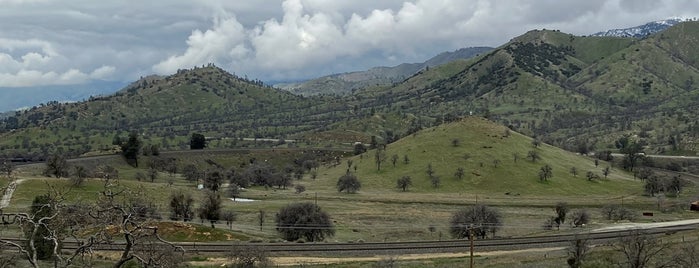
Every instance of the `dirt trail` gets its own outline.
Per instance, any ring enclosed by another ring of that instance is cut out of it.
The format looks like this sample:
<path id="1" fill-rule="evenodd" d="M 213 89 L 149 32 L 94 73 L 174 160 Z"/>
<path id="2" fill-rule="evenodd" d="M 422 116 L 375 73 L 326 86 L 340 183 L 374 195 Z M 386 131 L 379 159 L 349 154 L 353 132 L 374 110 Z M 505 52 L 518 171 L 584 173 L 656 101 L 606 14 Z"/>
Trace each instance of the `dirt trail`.
<path id="1" fill-rule="evenodd" d="M 9 184 L 5 190 L 1 200 L 0 201 L 0 209 L 4 208 L 8 206 L 12 198 L 13 194 L 16 189 L 17 185 L 18 185 L 24 181 L 26 179 L 19 179 L 13 181 Z"/>
<path id="2" fill-rule="evenodd" d="M 396 260 L 423 260 L 443 258 L 456 258 L 469 256 L 469 253 L 437 253 L 433 254 L 421 254 L 393 255 L 366 257 L 314 257 L 274 257 L 270 258 L 275 266 L 282 266 L 315 265 L 327 265 L 347 263 L 358 262 L 377 262 L 384 259 L 392 258 Z M 562 247 L 556 247 L 552 248 L 539 248 L 520 250 L 477 252 L 476 255 L 480 257 L 485 256 L 494 256 L 527 253 L 550 252 L 565 249 Z M 222 266 L 228 264 L 229 260 L 225 258 L 210 258 L 206 261 L 196 262 L 190 262 L 190 264 L 198 266 Z"/>

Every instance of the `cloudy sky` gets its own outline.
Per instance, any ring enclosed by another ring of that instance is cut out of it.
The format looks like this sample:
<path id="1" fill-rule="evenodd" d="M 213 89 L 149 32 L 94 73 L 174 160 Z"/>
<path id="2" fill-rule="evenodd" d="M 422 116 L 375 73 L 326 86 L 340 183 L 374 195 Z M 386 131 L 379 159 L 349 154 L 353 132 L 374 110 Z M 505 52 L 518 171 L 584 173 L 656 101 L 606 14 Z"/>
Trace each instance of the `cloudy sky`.
<path id="1" fill-rule="evenodd" d="M 296 80 L 334 73 L 365 69 L 374 66 L 423 61 L 441 52 L 471 46 L 497 46 L 529 30 L 545 28 L 583 35 L 613 28 L 624 28 L 671 17 L 697 17 L 699 13 L 699 0 L 410 0 L 199 0 L 123 0 L 0 0 L 0 87 L 19 87 L 84 84 L 94 80 L 131 81 L 150 74 L 172 74 L 178 69 L 202 65 L 211 62 L 231 72 L 268 81 Z"/>

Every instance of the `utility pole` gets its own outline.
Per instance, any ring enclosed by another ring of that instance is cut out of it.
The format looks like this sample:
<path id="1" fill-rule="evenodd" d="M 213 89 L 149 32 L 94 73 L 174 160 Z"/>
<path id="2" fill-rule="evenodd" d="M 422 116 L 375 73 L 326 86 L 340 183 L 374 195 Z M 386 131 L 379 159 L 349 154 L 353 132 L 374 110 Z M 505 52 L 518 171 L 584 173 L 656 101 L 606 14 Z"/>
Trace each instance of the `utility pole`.
<path id="1" fill-rule="evenodd" d="M 474 266 L 474 258 L 473 260 L 474 254 L 474 241 L 473 230 L 471 227 L 469 230 L 470 249 L 470 268 L 473 268 Z"/>

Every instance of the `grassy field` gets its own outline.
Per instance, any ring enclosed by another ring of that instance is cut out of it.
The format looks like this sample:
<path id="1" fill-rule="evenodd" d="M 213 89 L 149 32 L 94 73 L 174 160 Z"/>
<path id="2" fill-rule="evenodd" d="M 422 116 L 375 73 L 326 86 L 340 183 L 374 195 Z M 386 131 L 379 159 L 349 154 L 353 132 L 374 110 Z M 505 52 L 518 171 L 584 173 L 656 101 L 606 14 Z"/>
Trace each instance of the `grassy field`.
<path id="1" fill-rule="evenodd" d="M 503 237 L 580 232 L 614 224 L 601 216 L 600 207 L 609 204 L 622 204 L 639 212 L 654 212 L 654 217 L 639 217 L 637 221 L 646 222 L 696 218 L 696 214 L 682 209 L 690 197 L 698 192 L 693 184 L 678 198 L 650 198 L 642 194 L 642 183 L 623 170 L 614 168 L 605 180 L 601 170 L 612 163 L 602 162 L 596 167 L 593 159 L 572 153 L 544 144 L 535 148 L 530 138 L 481 118 L 469 117 L 460 121 L 424 130 L 388 145 L 381 170 L 377 169 L 374 150 L 355 156 L 344 158 L 339 163 L 328 161 L 318 169 L 315 181 L 307 175 L 294 183 L 306 186 L 306 192 L 296 193 L 292 187 L 285 189 L 254 187 L 243 190 L 242 197 L 255 200 L 251 202 L 236 202 L 224 198 L 223 209 L 237 212 L 237 219 L 230 230 L 221 222 L 213 229 L 197 220 L 185 224 L 167 221 L 157 223 L 167 239 L 174 241 L 281 241 L 274 228 L 275 213 L 282 207 L 293 202 L 316 202 L 330 214 L 336 229 L 336 235 L 326 240 L 332 242 L 365 242 L 451 239 L 449 232 L 449 219 L 456 210 L 477 203 L 495 206 L 503 215 L 503 226 L 497 235 Z M 120 174 L 119 184 L 159 205 L 158 211 L 165 219 L 169 214 L 168 199 L 173 192 L 191 192 L 198 204 L 204 193 L 177 173 L 173 178 L 173 185 L 168 185 L 169 174 L 161 173 L 155 182 L 140 182 L 135 180 L 135 173 L 145 172 L 150 157 L 142 157 L 140 168 L 130 167 L 118 156 L 72 163 L 88 166 L 106 164 L 116 167 Z M 23 179 L 6 211 L 26 210 L 35 195 L 46 193 L 50 186 L 65 192 L 66 202 L 94 202 L 104 185 L 100 179 L 89 179 L 82 187 L 70 187 L 69 179 L 42 178 L 40 165 L 21 167 L 17 177 Z M 211 168 L 208 159 L 225 167 L 239 167 L 253 159 L 282 166 L 304 155 L 304 150 L 283 150 L 278 149 L 227 152 L 203 151 L 175 154 L 163 153 L 162 157 L 174 157 L 180 166 L 192 163 L 203 169 Z M 476 265 L 492 267 L 558 267 L 565 261 L 563 253 L 547 251 L 478 256 Z M 554 215 L 553 207 L 558 202 L 568 202 L 572 210 L 585 209 L 592 214 L 592 222 L 582 229 L 564 225 L 557 231 L 546 231 L 541 227 L 545 220 Z M 446 256 L 439 258 L 400 260 L 401 267 L 451 267 L 463 264 L 467 259 L 462 256 Z M 347 171 L 348 161 L 352 163 L 349 169 L 359 178 L 363 186 L 357 194 L 337 193 L 336 180 Z M 332 267 L 371 267 L 377 260 L 358 260 L 343 264 L 333 263 Z M 405 193 L 396 187 L 396 179 L 406 175 L 412 177 L 413 184 Z M 552 166 L 553 176 L 547 181 L 541 181 L 537 174 L 544 164 Z M 426 172 L 429 163 L 441 181 L 440 187 L 432 187 Z M 536 151 L 542 158 L 534 162 L 526 158 L 529 151 Z M 603 178 L 590 181 L 584 175 L 590 170 Z M 455 178 L 454 173 L 461 166 L 466 172 L 462 179 Z M 265 212 L 263 225 L 259 224 L 259 211 Z M 390 162 L 393 155 L 399 156 L 395 166 Z M 572 166 L 578 170 L 577 177 L 570 173 Z M 599 251 L 603 259 L 607 251 Z M 403 162 L 407 154 L 409 162 Z"/>

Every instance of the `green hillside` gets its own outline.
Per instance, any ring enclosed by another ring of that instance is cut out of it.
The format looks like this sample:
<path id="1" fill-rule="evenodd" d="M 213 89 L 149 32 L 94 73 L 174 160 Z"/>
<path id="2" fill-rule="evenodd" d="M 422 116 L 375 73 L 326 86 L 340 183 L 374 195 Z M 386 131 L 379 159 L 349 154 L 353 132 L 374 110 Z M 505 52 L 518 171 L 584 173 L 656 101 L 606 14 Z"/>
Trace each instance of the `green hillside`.
<path id="1" fill-rule="evenodd" d="M 355 141 L 368 142 L 373 136 L 381 142 L 392 141 L 423 129 L 470 115 L 482 116 L 555 146 L 573 151 L 583 147 L 593 150 L 617 150 L 617 140 L 626 136 L 642 144 L 647 153 L 674 154 L 696 154 L 699 135 L 699 93 L 695 81 L 699 81 L 699 56 L 693 48 L 698 46 L 699 22 L 685 22 L 645 39 L 601 37 L 582 37 L 549 30 L 533 30 L 516 38 L 492 51 L 469 60 L 456 60 L 438 67 L 421 70 L 399 84 L 366 86 L 347 96 L 325 96 L 303 97 L 263 85 L 260 81 L 234 76 L 214 66 L 183 70 L 169 77 L 145 77 L 113 96 L 94 98 L 88 101 L 69 104 L 52 103 L 18 113 L 1 121 L 0 148 L 5 156 L 27 155 L 35 156 L 58 152 L 84 153 L 89 152 L 113 152 L 112 142 L 115 136 L 125 137 L 128 132 L 137 131 L 146 143 L 158 145 L 165 150 L 187 149 L 187 137 L 196 131 L 209 137 L 211 148 L 234 148 L 256 145 L 243 140 L 261 138 L 273 141 L 296 139 L 296 143 L 271 142 L 263 146 L 323 146 L 348 148 Z"/>
<path id="2" fill-rule="evenodd" d="M 376 150 L 371 150 L 361 155 L 349 159 L 353 165 L 350 169 L 362 182 L 361 194 L 370 195 L 396 191 L 396 180 L 404 176 L 411 176 L 413 184 L 409 191 L 415 193 L 455 193 L 471 195 L 480 194 L 538 196 L 600 196 L 641 194 L 641 182 L 633 180 L 626 172 L 614 169 L 607 179 L 588 181 L 585 175 L 586 171 L 591 171 L 603 178 L 602 170 L 610 164 L 603 163 L 596 168 L 593 160 L 545 144 L 537 148 L 533 147 L 531 138 L 509 130 L 505 127 L 478 117 L 467 117 L 459 121 L 423 130 L 389 145 L 385 151 L 385 159 L 380 171 L 376 170 Z M 336 180 L 346 172 L 347 164 L 343 163 L 323 174 L 325 187 L 334 187 Z M 544 182 L 539 179 L 538 172 L 543 165 L 550 165 L 553 169 L 553 177 Z M 427 173 L 427 165 L 432 166 L 436 176 L 440 178 L 441 184 L 438 188 L 433 187 Z M 527 158 L 528 151 L 536 151 L 542 158 L 534 162 Z M 458 168 L 464 168 L 465 174 L 461 180 L 454 176 Z M 570 171 L 574 167 L 579 171 L 576 177 Z M 393 165 L 391 160 L 395 154 L 398 161 Z M 403 162 L 406 155 L 409 163 Z"/>

